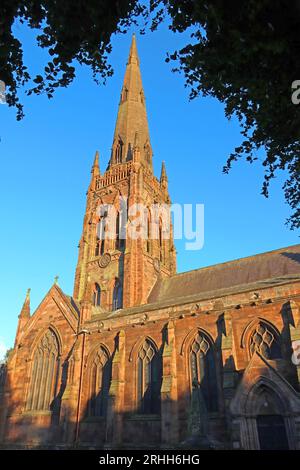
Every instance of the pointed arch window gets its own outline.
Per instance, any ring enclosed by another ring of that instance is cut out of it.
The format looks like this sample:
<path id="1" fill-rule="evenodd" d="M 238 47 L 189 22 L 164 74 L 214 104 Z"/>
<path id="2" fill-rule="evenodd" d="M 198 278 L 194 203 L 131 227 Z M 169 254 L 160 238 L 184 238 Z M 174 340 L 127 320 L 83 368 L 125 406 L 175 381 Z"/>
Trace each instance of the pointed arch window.
<path id="1" fill-rule="evenodd" d="M 116 279 L 114 284 L 113 293 L 113 310 L 116 310 L 122 308 L 123 298 L 122 286 L 120 280 L 118 279 Z"/>
<path id="2" fill-rule="evenodd" d="M 91 366 L 90 385 L 90 398 L 89 402 L 88 411 L 89 416 L 95 416 L 102 417 L 106 416 L 108 399 L 109 390 L 111 379 L 111 361 L 108 354 L 104 348 L 100 347 L 96 354 L 94 358 Z"/>
<path id="3" fill-rule="evenodd" d="M 160 218 L 159 223 L 159 245 L 160 261 L 162 262 L 164 261 L 163 250 L 163 234 L 162 221 Z"/>
<path id="4" fill-rule="evenodd" d="M 115 236 L 115 248 L 118 249 L 120 248 L 120 214 L 121 213 L 117 212 L 116 219 Z"/>
<path id="5" fill-rule="evenodd" d="M 196 385 L 199 386 L 207 411 L 218 411 L 218 405 L 217 382 L 214 353 L 212 344 L 207 335 L 201 332 L 199 332 L 194 339 L 190 347 L 190 374 L 192 386 Z"/>
<path id="6" fill-rule="evenodd" d="M 138 412 L 144 414 L 160 414 L 160 394 L 162 371 L 161 356 L 154 345 L 150 340 L 146 339 L 140 349 L 138 354 L 137 375 L 137 386 L 138 408 Z"/>
<path id="7" fill-rule="evenodd" d="M 147 253 L 151 254 L 151 225 L 152 221 L 151 216 L 151 212 L 149 208 L 147 208 L 145 213 L 146 219 L 146 249 Z"/>
<path id="8" fill-rule="evenodd" d="M 123 150 L 123 143 L 121 139 L 119 139 L 119 140 L 116 147 L 115 152 L 115 163 L 120 163 L 122 162 Z"/>
<path id="9" fill-rule="evenodd" d="M 29 410 L 53 410 L 53 405 L 54 399 L 57 393 L 59 368 L 59 344 L 55 334 L 50 328 L 44 335 L 37 346 L 34 354 L 32 370 L 26 409 Z"/>
<path id="10" fill-rule="evenodd" d="M 150 164 L 151 162 L 151 148 L 149 142 L 150 141 L 147 141 L 144 147 L 144 152 L 146 161 Z"/>
<path id="11" fill-rule="evenodd" d="M 125 244 L 126 238 L 126 232 L 127 212 L 128 208 L 123 206 L 122 208 L 122 205 L 120 211 L 117 211 L 116 215 L 115 236 L 115 249 L 123 251 L 125 249 L 126 243 Z"/>
<path id="12" fill-rule="evenodd" d="M 104 239 L 101 239 L 97 237 L 95 252 L 95 256 L 103 255 L 104 253 L 104 243 L 105 243 Z"/>
<path id="13" fill-rule="evenodd" d="M 97 226 L 96 231 L 97 231 L 96 240 L 95 252 L 95 256 L 103 255 L 105 250 L 105 242 L 106 224 L 107 216 L 108 214 L 106 210 L 103 215 L 100 216 Z"/>
<path id="14" fill-rule="evenodd" d="M 101 304 L 101 289 L 98 283 L 95 283 L 93 294 L 93 305 L 96 306 L 100 306 Z"/>
<path id="15" fill-rule="evenodd" d="M 266 323 L 261 321 L 257 325 L 250 338 L 249 347 L 250 356 L 252 356 L 257 350 L 261 355 L 267 359 L 276 359 L 281 357 L 280 339 L 278 334 L 272 326 Z"/>

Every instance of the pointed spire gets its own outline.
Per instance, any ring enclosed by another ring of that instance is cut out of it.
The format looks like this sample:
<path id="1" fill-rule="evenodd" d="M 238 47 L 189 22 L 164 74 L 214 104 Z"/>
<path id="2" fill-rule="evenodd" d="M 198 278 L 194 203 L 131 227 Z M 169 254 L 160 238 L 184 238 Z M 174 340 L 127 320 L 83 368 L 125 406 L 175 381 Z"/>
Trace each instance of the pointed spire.
<path id="1" fill-rule="evenodd" d="M 133 33 L 132 40 L 131 44 L 130 51 L 127 64 L 134 64 L 139 65 L 139 59 L 137 49 L 136 38 L 135 33 Z"/>
<path id="2" fill-rule="evenodd" d="M 168 182 L 167 174 L 166 173 L 165 163 L 163 160 L 162 164 L 161 171 L 160 181 L 161 185 Z"/>
<path id="3" fill-rule="evenodd" d="M 133 152 L 135 145 L 135 137 L 137 132 L 139 136 L 140 154 L 139 160 L 152 169 L 152 151 L 150 141 L 146 108 L 140 69 L 139 64 L 139 60 L 135 35 L 133 35 L 122 89 L 117 118 L 114 135 L 111 158 L 109 166 L 125 162 L 133 159 Z"/>
<path id="4" fill-rule="evenodd" d="M 100 174 L 99 159 L 99 153 L 100 152 L 96 151 L 93 164 L 91 171 L 91 179 L 88 191 L 95 191 L 96 187 L 96 182 L 97 176 L 101 175 Z"/>
<path id="5" fill-rule="evenodd" d="M 95 154 L 94 161 L 91 172 L 93 176 L 96 176 L 100 175 L 99 158 L 99 154 L 98 149 Z"/>
<path id="6" fill-rule="evenodd" d="M 29 288 L 27 291 L 24 303 L 20 313 L 19 317 L 28 318 L 30 317 L 30 293 L 31 289 Z"/>

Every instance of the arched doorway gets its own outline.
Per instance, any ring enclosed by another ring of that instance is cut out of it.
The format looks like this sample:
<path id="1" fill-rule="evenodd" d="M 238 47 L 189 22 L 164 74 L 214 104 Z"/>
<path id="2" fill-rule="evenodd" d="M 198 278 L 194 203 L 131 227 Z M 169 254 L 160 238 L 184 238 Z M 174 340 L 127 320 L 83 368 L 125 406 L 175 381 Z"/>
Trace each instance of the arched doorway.
<path id="1" fill-rule="evenodd" d="M 277 415 L 258 415 L 257 418 L 257 427 L 259 443 L 260 450 L 285 450 L 289 449 L 286 428 L 283 416 Z"/>
<path id="2" fill-rule="evenodd" d="M 230 410 L 232 418 L 232 428 L 234 431 L 232 434 L 232 446 L 236 449 L 254 450 L 263 449 L 296 449 L 299 436 L 297 426 L 297 418 L 299 414 L 300 406 L 299 394 L 278 373 L 255 351 L 232 400 L 230 404 Z"/>
<path id="3" fill-rule="evenodd" d="M 269 387 L 261 386 L 256 395 L 256 401 L 257 399 L 256 407 L 257 411 L 256 422 L 258 440 L 259 448 L 262 450 L 284 450 L 289 449 L 289 447 L 286 426 L 284 416 L 284 409 L 281 401 L 277 395 Z"/>

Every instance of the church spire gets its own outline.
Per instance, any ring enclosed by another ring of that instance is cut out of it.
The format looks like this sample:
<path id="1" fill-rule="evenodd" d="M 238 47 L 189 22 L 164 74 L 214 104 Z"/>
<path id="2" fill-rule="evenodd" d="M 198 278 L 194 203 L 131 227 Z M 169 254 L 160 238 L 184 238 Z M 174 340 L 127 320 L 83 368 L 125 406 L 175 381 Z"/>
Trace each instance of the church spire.
<path id="1" fill-rule="evenodd" d="M 167 177 L 165 163 L 163 160 L 161 170 L 160 183 L 164 183 L 162 182 L 167 181 Z"/>
<path id="2" fill-rule="evenodd" d="M 96 151 L 94 159 L 94 161 L 91 172 L 93 176 L 97 176 L 100 175 L 99 158 L 99 153 L 100 152 Z"/>
<path id="3" fill-rule="evenodd" d="M 133 35 L 122 89 L 117 118 L 114 135 L 111 158 L 109 166 L 116 164 L 123 163 L 133 159 L 136 135 L 138 134 L 139 138 L 140 152 L 140 161 L 152 169 L 152 150 L 150 140 L 145 100 L 139 64 L 139 60 L 135 35 Z"/>
<path id="4" fill-rule="evenodd" d="M 89 189 L 90 190 L 94 191 L 96 188 L 96 184 L 97 176 L 101 175 L 100 174 L 99 159 L 99 153 L 100 152 L 96 151 L 94 159 L 94 162 L 91 171 L 91 180 L 90 184 Z"/>
<path id="5" fill-rule="evenodd" d="M 30 317 L 30 293 L 31 289 L 29 288 L 26 293 L 26 295 L 24 303 L 21 311 L 19 317 L 28 318 Z"/>
<path id="6" fill-rule="evenodd" d="M 161 169 L 160 184 L 161 188 L 166 192 L 168 191 L 168 180 L 165 166 L 165 162 L 163 160 Z"/>
<path id="7" fill-rule="evenodd" d="M 133 34 L 131 46 L 128 60 L 128 64 L 133 63 L 139 65 L 139 61 L 137 49 L 136 38 L 135 34 Z"/>
<path id="8" fill-rule="evenodd" d="M 18 318 L 18 323 L 16 335 L 15 340 L 15 346 L 20 343 L 24 330 L 25 327 L 30 318 L 30 293 L 31 289 L 28 289 L 27 291 L 25 300 Z"/>

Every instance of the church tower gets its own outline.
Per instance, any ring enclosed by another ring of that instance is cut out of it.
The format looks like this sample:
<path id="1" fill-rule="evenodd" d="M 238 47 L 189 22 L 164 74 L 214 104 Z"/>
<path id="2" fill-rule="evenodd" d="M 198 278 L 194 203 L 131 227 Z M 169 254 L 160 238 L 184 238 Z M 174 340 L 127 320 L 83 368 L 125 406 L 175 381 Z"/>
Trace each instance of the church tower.
<path id="1" fill-rule="evenodd" d="M 173 275 L 176 271 L 176 258 L 170 214 L 170 202 L 166 170 L 163 162 L 160 181 L 153 174 L 152 158 L 153 154 L 150 139 L 145 100 L 141 76 L 135 35 L 133 36 L 122 89 L 109 163 L 105 172 L 101 175 L 99 163 L 99 155 L 97 151 L 91 173 L 91 180 L 87 194 L 87 201 L 82 234 L 79 245 L 79 255 L 75 278 L 74 298 L 84 304 L 82 321 L 89 318 L 92 314 L 140 305 L 146 303 L 150 292 L 157 279 Z"/>

